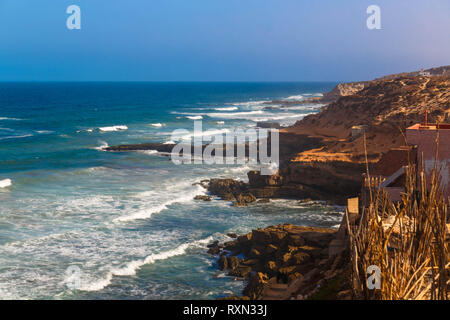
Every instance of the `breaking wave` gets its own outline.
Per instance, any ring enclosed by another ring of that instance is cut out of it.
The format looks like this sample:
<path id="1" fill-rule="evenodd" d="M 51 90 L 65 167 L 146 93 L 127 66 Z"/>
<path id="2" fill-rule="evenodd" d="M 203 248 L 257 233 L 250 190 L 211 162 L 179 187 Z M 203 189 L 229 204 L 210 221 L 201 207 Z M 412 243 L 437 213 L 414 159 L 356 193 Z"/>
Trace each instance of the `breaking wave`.
<path id="1" fill-rule="evenodd" d="M 186 116 L 187 119 L 194 120 L 200 120 L 204 118 L 200 115 L 196 116 Z"/>
<path id="2" fill-rule="evenodd" d="M 161 260 L 165 260 L 172 257 L 181 255 L 185 254 L 188 249 L 192 247 L 197 247 L 205 245 L 212 241 L 213 237 L 210 237 L 189 243 L 182 244 L 175 248 L 175 249 L 159 253 L 155 253 L 148 256 L 143 259 L 129 262 L 125 267 L 121 268 L 115 268 L 110 270 L 106 276 L 106 277 L 97 281 L 91 282 L 81 287 L 80 290 L 85 291 L 96 291 L 100 290 L 104 288 L 110 284 L 114 276 L 131 276 L 136 274 L 136 271 L 146 264 L 151 264 Z"/>
<path id="3" fill-rule="evenodd" d="M 231 111 L 238 110 L 238 107 L 234 106 L 235 107 L 224 107 L 214 108 L 214 110 L 221 111 Z"/>
<path id="4" fill-rule="evenodd" d="M 129 128 L 125 125 L 118 125 L 114 126 L 101 127 L 98 129 L 102 132 L 106 132 L 119 131 L 127 130 Z"/>
<path id="5" fill-rule="evenodd" d="M 4 180 L 0 180 L 0 188 L 4 188 L 8 187 L 12 185 L 12 183 L 11 179 L 2 179 Z"/>

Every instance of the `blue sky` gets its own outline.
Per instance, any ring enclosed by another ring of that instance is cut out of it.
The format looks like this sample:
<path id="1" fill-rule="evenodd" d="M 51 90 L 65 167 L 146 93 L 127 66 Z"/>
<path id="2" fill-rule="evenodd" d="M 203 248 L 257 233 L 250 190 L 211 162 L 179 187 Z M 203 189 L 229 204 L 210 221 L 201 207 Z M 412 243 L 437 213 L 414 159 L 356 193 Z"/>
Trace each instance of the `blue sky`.
<path id="1" fill-rule="evenodd" d="M 0 0 L 0 81 L 70 81 L 74 80 L 149 81 L 346 81 L 371 79 L 386 74 L 450 64 L 450 0 L 423 1 L 419 0 L 344 0 L 71 0 Z M 82 30 L 67 30 L 66 25 L 66 8 L 72 4 L 80 5 L 82 16 Z M 381 30 L 368 30 L 366 26 L 366 7 L 375 3 L 381 7 Z"/>

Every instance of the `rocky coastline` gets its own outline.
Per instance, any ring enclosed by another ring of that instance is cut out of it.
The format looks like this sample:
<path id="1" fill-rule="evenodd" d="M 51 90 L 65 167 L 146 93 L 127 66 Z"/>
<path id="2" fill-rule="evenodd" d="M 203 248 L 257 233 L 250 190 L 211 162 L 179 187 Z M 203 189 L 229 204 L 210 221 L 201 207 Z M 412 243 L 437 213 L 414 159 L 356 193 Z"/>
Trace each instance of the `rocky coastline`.
<path id="1" fill-rule="evenodd" d="M 208 246 L 208 253 L 215 255 L 218 260 L 218 268 L 238 280 L 246 280 L 246 286 L 241 296 L 232 296 L 224 299 L 272 299 L 276 300 L 297 299 L 351 299 L 351 292 L 349 283 L 350 268 L 348 264 L 348 253 L 345 249 L 345 243 L 338 242 L 344 237 L 343 230 L 338 231 L 324 228 L 316 228 L 283 224 L 262 229 L 257 229 L 247 234 L 238 236 L 231 234 L 229 236 L 236 239 L 220 244 L 216 241 Z"/>
<path id="2" fill-rule="evenodd" d="M 324 103 L 328 104 L 317 114 L 309 115 L 292 126 L 280 129 L 280 167 L 277 173 L 272 175 L 262 175 L 257 171 L 248 172 L 248 182 L 226 179 L 212 179 L 199 182 L 208 191 L 209 195 L 197 196 L 196 200 L 210 201 L 212 195 L 219 196 L 222 200 L 231 201 L 234 206 L 245 206 L 257 202 L 267 202 L 274 198 L 325 200 L 334 204 L 346 204 L 347 199 L 360 193 L 362 175 L 367 169 L 372 170 L 383 154 L 390 150 L 404 145 L 402 131 L 410 125 L 421 121 L 426 110 L 430 121 L 443 123 L 450 121 L 450 66 L 433 69 L 432 76 L 424 76 L 420 73 L 409 73 L 387 76 L 376 80 L 341 84 L 321 97 L 306 99 L 300 103 Z M 219 269 L 233 277 L 248 281 L 241 297 L 232 296 L 226 299 L 351 299 L 350 276 L 351 270 L 346 233 L 346 222 L 344 218 L 338 230 L 297 226 L 285 224 L 255 230 L 245 235 L 229 234 L 231 240 L 222 244 L 215 242 L 209 245 L 208 252 L 216 256 Z M 157 150 L 161 152 L 170 152 L 173 145 L 145 144 L 108 147 L 107 151 Z M 267 105 L 278 103 L 289 106 L 300 102 L 272 101 Z"/>

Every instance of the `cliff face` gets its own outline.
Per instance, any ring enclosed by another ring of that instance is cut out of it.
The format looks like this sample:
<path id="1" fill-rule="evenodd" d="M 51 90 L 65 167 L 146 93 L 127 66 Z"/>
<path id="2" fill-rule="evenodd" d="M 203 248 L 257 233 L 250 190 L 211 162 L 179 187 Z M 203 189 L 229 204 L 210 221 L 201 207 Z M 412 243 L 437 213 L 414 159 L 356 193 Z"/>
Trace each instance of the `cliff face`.
<path id="1" fill-rule="evenodd" d="M 330 92 L 324 93 L 321 99 L 321 102 L 331 102 L 336 100 L 344 96 L 349 96 L 354 94 L 360 91 L 365 88 L 368 84 L 368 82 L 353 82 L 349 83 L 341 83 L 334 87 Z"/>
<path id="2" fill-rule="evenodd" d="M 361 175 L 365 170 L 365 151 L 363 135 L 352 135 L 352 127 L 359 126 L 366 134 L 367 157 L 370 164 L 377 162 L 384 153 L 395 147 L 399 147 L 405 144 L 402 134 L 408 126 L 423 121 L 425 112 L 428 111 L 428 122 L 449 122 L 450 114 L 450 76 L 431 76 L 399 77 L 392 79 L 375 80 L 360 85 L 363 89 L 358 90 L 358 86 L 348 87 L 342 84 L 340 94 L 348 93 L 325 107 L 320 113 L 306 117 L 290 127 L 280 131 L 280 155 L 281 161 L 278 182 L 278 186 L 263 183 L 271 179 L 253 174 L 249 175 L 250 185 L 254 187 L 254 195 L 266 197 L 281 195 L 297 198 L 308 197 L 319 199 L 330 199 L 339 203 L 345 203 L 345 198 L 357 194 L 360 187 Z M 334 94 L 338 94 L 338 88 Z"/>
<path id="3" fill-rule="evenodd" d="M 414 123 L 423 122 L 425 111 L 428 111 L 428 118 L 430 122 L 447 122 L 450 112 L 450 77 L 440 77 L 413 77 L 399 78 L 392 80 L 379 80 L 370 82 L 366 88 L 352 95 L 340 98 L 336 101 L 326 106 L 320 113 L 306 117 L 291 127 L 286 129 L 285 132 L 307 135 L 311 137 L 321 138 L 325 146 L 320 151 L 336 155 L 346 155 L 350 161 L 362 161 L 364 157 L 363 137 L 351 138 L 352 126 L 366 125 L 367 147 L 371 159 L 376 159 L 390 148 L 402 145 L 403 141 L 401 132 Z M 298 159 L 302 159 L 301 155 Z"/>

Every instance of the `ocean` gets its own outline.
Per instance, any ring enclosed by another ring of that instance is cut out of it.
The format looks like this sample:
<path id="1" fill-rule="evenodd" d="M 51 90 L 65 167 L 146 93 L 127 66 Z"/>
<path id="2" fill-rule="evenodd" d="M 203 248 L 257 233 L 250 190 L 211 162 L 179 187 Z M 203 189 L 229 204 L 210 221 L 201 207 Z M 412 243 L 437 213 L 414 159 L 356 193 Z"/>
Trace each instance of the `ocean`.
<path id="1" fill-rule="evenodd" d="M 227 276 L 216 268 L 216 257 L 207 254 L 206 245 L 214 240 L 228 241 L 227 233 L 245 234 L 255 228 L 282 223 L 327 227 L 335 227 L 342 218 L 342 208 L 329 206 L 321 202 L 302 203 L 296 200 L 274 200 L 267 204 L 233 207 L 231 203 L 214 198 L 211 202 L 196 201 L 192 198 L 206 191 L 194 182 L 215 177 L 225 177 L 245 180 L 249 165 L 174 165 L 167 156 L 154 151 L 130 152 L 104 152 L 103 147 L 120 144 L 172 141 L 172 130 L 183 128 L 193 132 L 193 121 L 201 119 L 205 130 L 218 132 L 255 127 L 257 121 L 276 121 L 286 127 L 308 114 L 318 112 L 321 106 L 315 104 L 287 107 L 278 104 L 268 105 L 263 103 L 272 100 L 299 100 L 331 90 L 336 83 L 108 83 L 62 83 L 0 83 L 0 299 L 212 299 L 241 293 L 244 283 Z"/>

